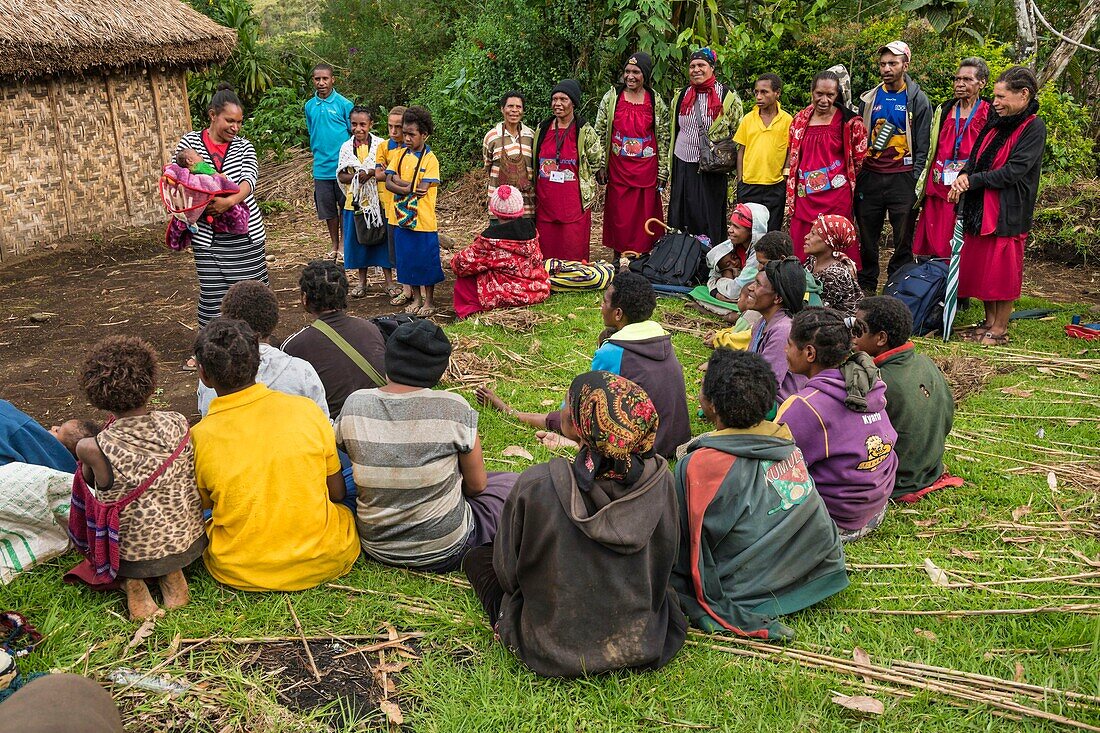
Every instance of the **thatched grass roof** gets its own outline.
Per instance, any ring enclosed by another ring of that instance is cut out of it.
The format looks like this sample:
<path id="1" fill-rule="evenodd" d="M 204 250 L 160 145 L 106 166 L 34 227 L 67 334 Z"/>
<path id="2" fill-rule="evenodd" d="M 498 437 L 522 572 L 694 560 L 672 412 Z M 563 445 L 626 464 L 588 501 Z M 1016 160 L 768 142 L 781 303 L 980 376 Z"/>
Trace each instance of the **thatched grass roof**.
<path id="1" fill-rule="evenodd" d="M 18 77 L 42 73 L 80 72 L 99 67 L 123 67 L 135 64 L 179 66 L 199 66 L 227 59 L 237 41 L 235 31 L 221 26 L 178 0 L 0 0 L 0 77 Z"/>

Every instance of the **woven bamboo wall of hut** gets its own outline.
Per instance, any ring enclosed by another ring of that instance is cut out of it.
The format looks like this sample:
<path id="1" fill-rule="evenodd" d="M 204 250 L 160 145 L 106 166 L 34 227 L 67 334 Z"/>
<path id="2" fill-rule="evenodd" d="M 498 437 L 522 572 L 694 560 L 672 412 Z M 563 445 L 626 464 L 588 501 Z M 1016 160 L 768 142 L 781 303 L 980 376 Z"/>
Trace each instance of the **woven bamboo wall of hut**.
<path id="1" fill-rule="evenodd" d="M 14 0 L 0 0 L 0 17 L 6 17 L 7 27 L 0 27 L 0 263 L 32 253 L 57 240 L 164 221 L 166 216 L 157 191 L 157 180 L 182 134 L 191 128 L 185 70 L 227 58 L 235 43 L 237 35 L 175 0 L 43 0 L 30 5 Z"/>

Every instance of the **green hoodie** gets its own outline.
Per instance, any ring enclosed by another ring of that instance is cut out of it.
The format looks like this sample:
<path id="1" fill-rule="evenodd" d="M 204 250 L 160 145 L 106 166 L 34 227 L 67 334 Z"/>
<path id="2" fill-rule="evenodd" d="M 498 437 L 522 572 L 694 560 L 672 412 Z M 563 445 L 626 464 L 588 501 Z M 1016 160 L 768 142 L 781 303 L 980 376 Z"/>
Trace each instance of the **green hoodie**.
<path id="1" fill-rule="evenodd" d="M 671 580 L 692 623 L 708 632 L 724 631 L 762 639 L 792 639 L 795 633 L 775 617 L 806 608 L 848 587 L 839 533 L 810 477 L 802 455 L 786 427 L 765 420 L 751 429 L 718 431 L 700 436 L 689 445 L 688 454 L 676 465 L 676 489 L 681 518 L 680 549 Z"/>

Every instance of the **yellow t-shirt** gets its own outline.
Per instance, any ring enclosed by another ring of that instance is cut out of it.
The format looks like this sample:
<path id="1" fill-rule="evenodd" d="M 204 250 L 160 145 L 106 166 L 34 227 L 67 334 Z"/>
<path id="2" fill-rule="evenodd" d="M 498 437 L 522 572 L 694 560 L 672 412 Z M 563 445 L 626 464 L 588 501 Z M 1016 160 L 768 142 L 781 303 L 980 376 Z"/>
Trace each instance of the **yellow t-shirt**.
<path id="1" fill-rule="evenodd" d="M 379 145 L 376 152 L 376 169 L 380 169 L 384 172 L 390 168 L 390 156 L 399 154 L 405 147 L 391 139 L 388 139 Z M 383 208 L 387 223 L 394 224 L 396 220 L 394 208 L 394 194 L 387 189 L 383 179 L 378 184 L 379 201 Z M 393 162 L 396 164 L 396 157 Z"/>
<path id="2" fill-rule="evenodd" d="M 406 182 L 415 182 L 414 190 L 424 183 L 429 184 L 427 193 L 420 195 L 411 194 L 394 196 L 394 203 L 396 218 L 394 224 L 410 230 L 420 232 L 437 232 L 436 203 L 440 173 L 439 160 L 426 145 L 420 154 L 411 151 L 399 150 L 391 154 L 389 167 L 387 173 L 393 173 Z"/>
<path id="3" fill-rule="evenodd" d="M 769 126 L 764 125 L 759 113 L 759 108 L 754 107 L 743 119 L 734 137 L 734 141 L 745 147 L 743 158 L 742 179 L 744 183 L 756 185 L 773 185 L 783 180 L 782 170 L 787 156 L 789 128 L 793 118 L 779 107 L 776 115 Z"/>
<path id="4" fill-rule="evenodd" d="M 207 523 L 208 546 L 204 554 L 205 565 L 216 580 L 237 589 L 253 591 L 292 591 L 310 588 L 344 575 L 352 568 L 360 550 L 352 512 L 345 506 L 330 502 L 325 477 L 340 471 L 333 429 L 317 405 L 307 398 L 274 391 L 260 383 L 235 393 L 213 399 L 206 417 L 192 428 L 196 478 L 204 506 L 213 509 L 213 519 Z"/>

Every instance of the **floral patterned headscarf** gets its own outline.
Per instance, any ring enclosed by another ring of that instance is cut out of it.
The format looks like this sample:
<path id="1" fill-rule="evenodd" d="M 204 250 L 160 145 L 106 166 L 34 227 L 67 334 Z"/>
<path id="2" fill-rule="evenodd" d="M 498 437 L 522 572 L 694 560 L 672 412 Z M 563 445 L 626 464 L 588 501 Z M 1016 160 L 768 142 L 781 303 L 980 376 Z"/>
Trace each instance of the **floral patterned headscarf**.
<path id="1" fill-rule="evenodd" d="M 841 252 L 859 244 L 858 234 L 856 228 L 850 220 L 842 215 L 828 214 L 820 214 L 812 225 L 812 230 L 817 232 L 833 252 Z"/>
<path id="2" fill-rule="evenodd" d="M 659 419 L 652 401 L 642 388 L 629 380 L 606 371 L 593 371 L 577 376 L 569 387 L 566 404 L 582 445 L 573 463 L 574 475 L 582 491 L 590 491 L 596 478 L 609 478 L 628 483 L 635 481 L 643 471 L 642 459 L 652 457 Z"/>

